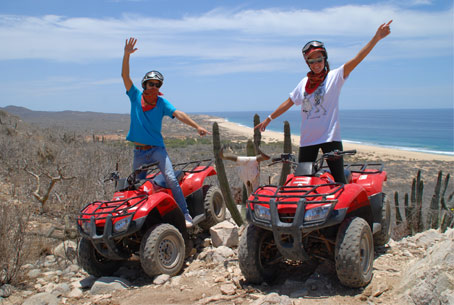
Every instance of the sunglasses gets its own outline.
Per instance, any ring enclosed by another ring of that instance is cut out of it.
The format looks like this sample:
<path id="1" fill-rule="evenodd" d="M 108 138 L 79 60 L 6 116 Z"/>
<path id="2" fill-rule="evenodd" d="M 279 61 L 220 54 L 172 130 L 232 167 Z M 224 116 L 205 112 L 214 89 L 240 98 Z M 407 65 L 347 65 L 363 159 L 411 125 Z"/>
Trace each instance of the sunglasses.
<path id="1" fill-rule="evenodd" d="M 147 87 L 153 87 L 160 88 L 162 84 L 160 83 L 147 82 Z"/>
<path id="2" fill-rule="evenodd" d="M 312 59 L 308 59 L 307 62 L 309 65 L 316 63 L 319 63 L 323 61 L 324 59 L 324 57 L 318 57 L 320 58 Z"/>

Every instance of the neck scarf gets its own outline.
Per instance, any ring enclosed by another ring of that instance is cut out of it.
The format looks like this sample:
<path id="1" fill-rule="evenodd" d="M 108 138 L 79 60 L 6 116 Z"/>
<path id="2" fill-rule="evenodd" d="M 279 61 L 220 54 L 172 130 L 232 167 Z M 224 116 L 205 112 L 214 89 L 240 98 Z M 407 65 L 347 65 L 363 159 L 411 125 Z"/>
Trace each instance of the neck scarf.
<path id="1" fill-rule="evenodd" d="M 144 112 L 151 110 L 156 106 L 158 98 L 156 97 L 163 95 L 163 93 L 159 92 L 158 93 L 156 96 L 150 93 L 149 89 L 145 90 L 144 89 L 141 100 L 141 105 Z"/>
<path id="2" fill-rule="evenodd" d="M 309 94 L 312 94 L 324 80 L 328 72 L 326 68 L 323 71 L 317 74 L 316 74 L 312 71 L 308 72 L 307 74 L 308 80 L 305 87 L 305 91 Z"/>

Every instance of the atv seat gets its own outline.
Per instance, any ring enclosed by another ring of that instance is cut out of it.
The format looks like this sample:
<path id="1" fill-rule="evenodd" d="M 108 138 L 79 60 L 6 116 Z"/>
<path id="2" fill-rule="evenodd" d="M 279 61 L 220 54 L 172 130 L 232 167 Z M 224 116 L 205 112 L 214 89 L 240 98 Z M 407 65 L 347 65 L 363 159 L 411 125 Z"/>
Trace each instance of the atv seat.
<path id="1" fill-rule="evenodd" d="M 154 178 L 153 177 L 153 182 L 158 186 L 164 188 L 168 188 L 166 184 L 166 181 L 164 175 L 161 173 Z M 175 171 L 175 176 L 178 182 L 180 182 L 184 175 L 184 172 L 180 170 L 176 170 L 178 171 Z"/>
<path id="2" fill-rule="evenodd" d="M 346 169 L 344 169 L 344 173 L 345 177 L 347 183 L 351 183 L 352 181 L 352 174 L 350 170 Z M 329 169 L 323 169 L 317 173 L 316 176 L 318 176 L 326 172 L 331 173 Z"/>

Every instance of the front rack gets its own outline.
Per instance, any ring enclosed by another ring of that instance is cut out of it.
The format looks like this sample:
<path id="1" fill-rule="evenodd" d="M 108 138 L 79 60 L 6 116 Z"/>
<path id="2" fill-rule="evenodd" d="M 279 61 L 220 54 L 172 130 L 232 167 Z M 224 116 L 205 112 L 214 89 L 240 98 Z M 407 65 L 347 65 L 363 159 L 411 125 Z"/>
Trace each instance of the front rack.
<path id="1" fill-rule="evenodd" d="M 252 195 L 255 199 L 251 200 L 247 200 L 251 203 L 267 203 L 274 198 L 276 203 L 289 204 L 297 204 L 301 201 L 319 203 L 334 203 L 338 201 L 327 197 L 335 198 L 337 193 L 341 192 L 345 185 L 341 183 L 329 183 L 327 184 L 292 186 L 285 186 L 267 185 L 259 187 Z M 260 194 L 266 188 L 276 188 L 276 189 L 273 195 Z M 259 200 L 259 197 L 268 199 L 267 201 Z M 325 191 L 330 188 L 329 192 Z"/>
<path id="2" fill-rule="evenodd" d="M 80 215 L 76 220 L 83 221 L 89 221 L 92 216 L 96 216 L 96 220 L 102 220 L 107 219 L 108 214 L 112 219 L 116 218 L 134 215 L 139 208 L 146 202 L 148 198 L 148 194 L 142 194 L 137 196 L 122 200 L 106 201 L 96 201 L 88 204 L 80 210 Z M 94 211 L 90 212 L 91 213 L 84 212 L 90 205 L 97 205 Z M 130 202 L 134 200 L 138 200 L 133 203 Z M 130 212 L 133 208 L 134 210 Z"/>

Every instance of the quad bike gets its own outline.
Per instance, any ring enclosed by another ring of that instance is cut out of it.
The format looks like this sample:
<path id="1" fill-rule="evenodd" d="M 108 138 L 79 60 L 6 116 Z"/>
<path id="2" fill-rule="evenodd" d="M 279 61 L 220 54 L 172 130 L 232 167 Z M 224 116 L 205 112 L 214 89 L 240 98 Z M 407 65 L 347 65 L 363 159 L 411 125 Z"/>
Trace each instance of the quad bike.
<path id="1" fill-rule="evenodd" d="M 174 166 L 175 173 L 187 202 L 189 212 L 193 218 L 194 225 L 193 229 L 186 229 L 184 215 L 173 197 L 170 189 L 166 187 L 166 182 L 156 163 L 141 166 L 126 178 L 120 179 L 118 172 L 113 172 L 106 180 L 114 180 L 116 189 L 112 201 L 97 201 L 87 204 L 81 211 L 77 221 L 79 231 L 82 237 L 79 244 L 78 255 L 79 265 L 90 274 L 96 276 L 111 275 L 120 267 L 122 262 L 137 254 L 140 258 L 140 262 L 143 269 L 150 277 L 162 274 L 176 275 L 181 269 L 185 259 L 190 253 L 192 249 L 192 237 L 199 232 L 206 230 L 225 219 L 226 208 L 222 193 L 216 185 L 204 185 L 206 177 L 216 175 L 215 169 L 211 165 L 213 160 L 203 160 L 178 164 Z M 138 180 L 138 175 L 144 171 L 148 173 L 146 179 Z"/>
<path id="2" fill-rule="evenodd" d="M 271 165 L 278 163 L 292 163 L 294 172 L 288 175 L 285 184 L 281 186 L 270 185 L 260 186 L 250 196 L 247 203 L 247 214 L 248 224 L 241 238 L 239 248 L 239 266 L 247 282 L 254 283 L 271 282 L 276 278 L 280 263 L 300 262 L 323 259 L 334 260 L 338 279 L 345 286 L 356 288 L 366 286 L 372 280 L 374 246 L 383 246 L 390 240 L 391 224 L 390 204 L 382 190 L 383 183 L 388 179 L 382 163 L 369 163 L 345 165 L 345 172 L 348 184 L 336 183 L 329 170 L 323 167 L 324 160 L 332 160 L 342 156 L 357 153 L 353 151 L 335 151 L 324 154 L 315 162 L 294 163 L 294 155 L 282 154 L 280 158 L 273 159 Z"/>

